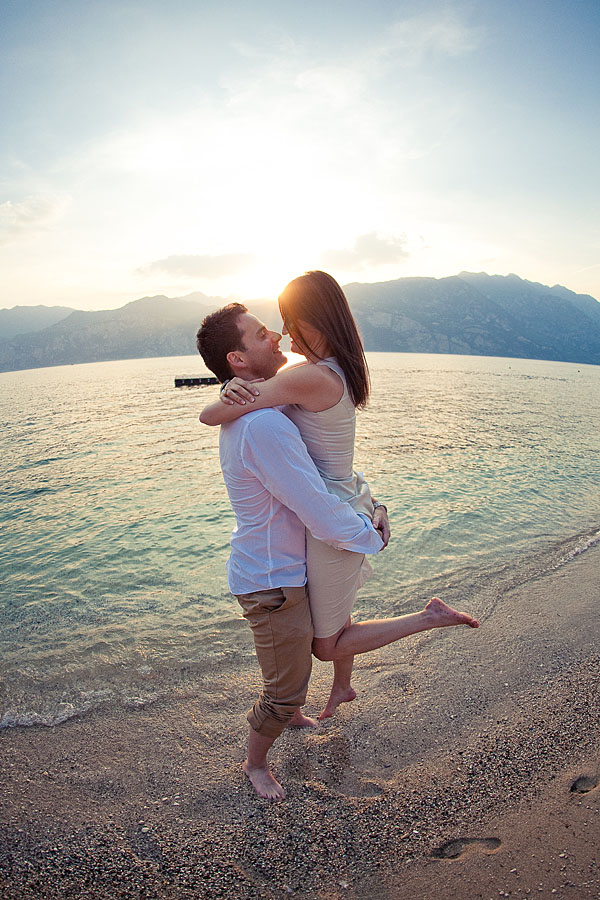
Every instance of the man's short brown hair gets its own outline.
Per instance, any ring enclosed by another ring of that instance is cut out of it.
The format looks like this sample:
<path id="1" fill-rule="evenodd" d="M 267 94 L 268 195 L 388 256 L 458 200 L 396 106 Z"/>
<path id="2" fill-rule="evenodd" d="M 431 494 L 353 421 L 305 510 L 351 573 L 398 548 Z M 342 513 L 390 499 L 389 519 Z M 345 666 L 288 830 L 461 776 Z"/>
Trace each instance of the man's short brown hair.
<path id="1" fill-rule="evenodd" d="M 229 304 L 205 317 L 200 328 L 197 333 L 196 341 L 198 350 L 206 365 L 217 377 L 222 382 L 232 377 L 233 373 L 227 360 L 227 354 L 231 351 L 245 349 L 238 323 L 240 316 L 249 311 L 243 304 L 235 302 Z"/>

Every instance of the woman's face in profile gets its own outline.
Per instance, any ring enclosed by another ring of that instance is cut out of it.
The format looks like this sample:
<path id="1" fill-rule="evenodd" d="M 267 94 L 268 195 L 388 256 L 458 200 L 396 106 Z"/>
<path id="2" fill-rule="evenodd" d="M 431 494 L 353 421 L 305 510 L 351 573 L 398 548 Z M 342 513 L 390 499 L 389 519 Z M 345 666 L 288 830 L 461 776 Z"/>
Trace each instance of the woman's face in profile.
<path id="1" fill-rule="evenodd" d="M 300 354 L 313 361 L 323 358 L 327 353 L 326 342 L 321 332 L 316 328 L 308 323 L 298 319 L 291 328 L 286 323 L 284 319 L 282 327 L 282 334 L 290 334 L 291 342 L 290 348 L 293 353 Z"/>
<path id="2" fill-rule="evenodd" d="M 284 320 L 282 327 L 282 335 L 289 335 L 291 340 L 290 346 L 291 352 L 306 356 L 306 349 L 304 344 L 303 344 L 301 335 L 296 328 L 292 332 Z"/>

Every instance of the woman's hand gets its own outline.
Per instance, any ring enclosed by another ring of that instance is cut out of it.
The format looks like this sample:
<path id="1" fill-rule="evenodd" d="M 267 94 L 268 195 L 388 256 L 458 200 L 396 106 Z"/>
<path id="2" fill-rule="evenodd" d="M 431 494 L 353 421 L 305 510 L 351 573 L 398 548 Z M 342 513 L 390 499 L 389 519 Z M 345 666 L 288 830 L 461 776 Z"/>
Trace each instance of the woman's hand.
<path id="1" fill-rule="evenodd" d="M 383 548 L 387 547 L 391 535 L 387 511 L 386 507 L 382 505 L 378 505 L 374 510 L 372 523 L 374 528 L 378 531 L 383 541 Z"/>
<path id="2" fill-rule="evenodd" d="M 220 392 L 219 397 L 220 401 L 226 405 L 231 406 L 235 404 L 244 405 L 248 402 L 254 402 L 254 398 L 261 394 L 253 385 L 257 382 L 266 380 L 264 378 L 256 379 L 256 382 L 249 382 L 237 377 L 235 377 L 228 381 L 225 387 Z"/>

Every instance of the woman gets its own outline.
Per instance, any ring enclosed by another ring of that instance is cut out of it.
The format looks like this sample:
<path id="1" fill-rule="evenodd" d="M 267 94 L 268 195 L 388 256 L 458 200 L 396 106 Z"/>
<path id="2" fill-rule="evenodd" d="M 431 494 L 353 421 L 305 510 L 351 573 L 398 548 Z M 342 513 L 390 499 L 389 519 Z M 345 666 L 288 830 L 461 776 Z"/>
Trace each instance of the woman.
<path id="1" fill-rule="evenodd" d="M 360 336 L 343 292 L 335 280 L 325 272 L 313 271 L 293 280 L 278 298 L 284 334 L 290 333 L 292 351 L 305 356 L 306 362 L 288 368 L 257 386 L 237 378 L 230 380 L 222 391 L 221 400 L 205 408 L 199 418 L 207 425 L 223 424 L 257 408 L 284 406 L 284 411 L 297 425 L 309 452 L 329 491 L 370 517 L 387 546 L 389 531 L 385 507 L 372 499 L 365 479 L 353 470 L 355 410 L 366 406 L 369 394 L 369 374 Z M 308 589 L 315 633 L 313 652 L 318 659 L 334 661 L 334 681 L 329 699 L 319 718 L 331 717 L 339 704 L 356 698 L 351 681 L 354 654 L 371 650 L 418 631 L 444 624 L 472 624 L 475 620 L 451 610 L 439 601 L 432 601 L 421 613 L 389 619 L 351 624 L 350 617 L 357 591 L 370 570 L 362 555 L 334 548 L 315 539 L 307 531 L 307 563 Z"/>

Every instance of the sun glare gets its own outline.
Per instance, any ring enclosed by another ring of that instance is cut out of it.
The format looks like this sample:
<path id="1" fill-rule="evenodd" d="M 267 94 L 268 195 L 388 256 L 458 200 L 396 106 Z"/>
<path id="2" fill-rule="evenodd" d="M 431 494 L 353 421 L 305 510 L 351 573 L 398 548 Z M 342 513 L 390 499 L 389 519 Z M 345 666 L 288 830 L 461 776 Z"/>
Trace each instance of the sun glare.
<path id="1" fill-rule="evenodd" d="M 276 299 L 290 280 L 303 273 L 305 269 L 295 265 L 270 264 L 268 259 L 264 264 L 260 264 L 235 278 L 236 286 L 235 292 L 248 299 Z"/>

